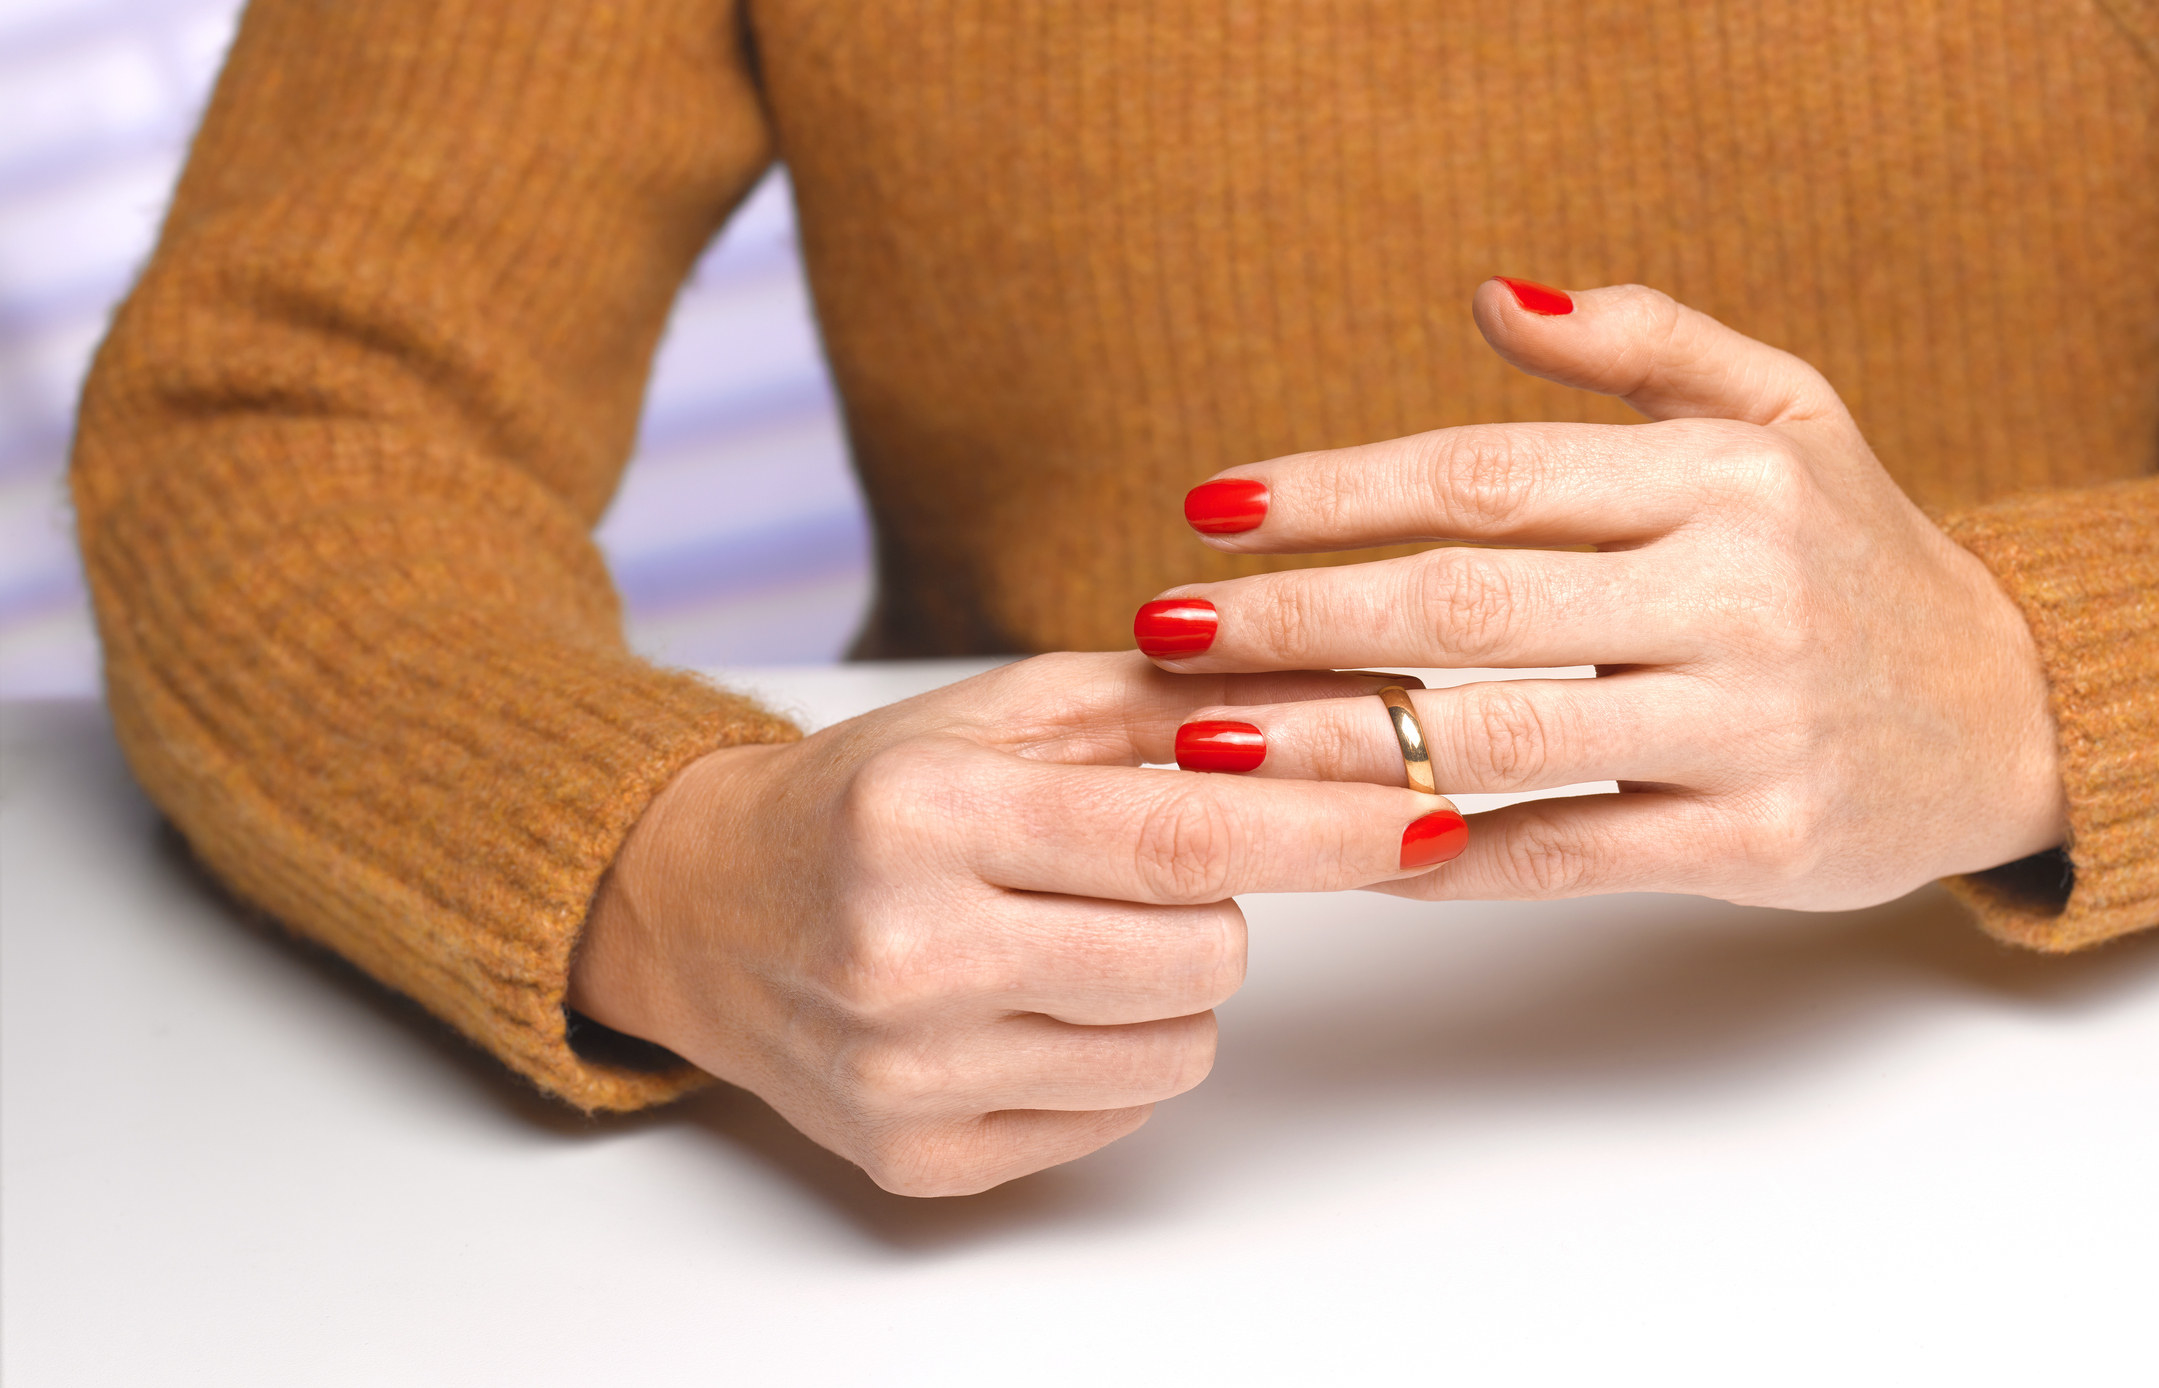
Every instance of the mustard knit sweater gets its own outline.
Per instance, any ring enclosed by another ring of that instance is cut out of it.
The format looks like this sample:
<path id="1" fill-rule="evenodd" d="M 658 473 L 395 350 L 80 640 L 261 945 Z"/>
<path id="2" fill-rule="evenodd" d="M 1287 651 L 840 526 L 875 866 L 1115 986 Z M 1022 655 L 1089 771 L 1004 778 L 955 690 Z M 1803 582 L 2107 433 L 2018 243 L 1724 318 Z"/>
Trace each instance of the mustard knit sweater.
<path id="1" fill-rule="evenodd" d="M 73 484 L 118 733 L 147 790 L 235 891 L 413 996 L 541 1085 L 586 1108 L 635 1107 L 695 1080 L 582 1057 L 566 1041 L 564 977 L 594 887 L 644 805 L 681 766 L 719 745 L 797 735 L 743 698 L 627 654 L 609 579 L 589 537 L 627 457 L 654 342 L 692 260 L 775 157 L 789 165 L 822 329 L 879 535 L 879 601 L 863 649 L 874 656 L 1126 647 L 1132 608 L 1167 585 L 1319 560 L 1219 556 L 1188 536 L 1177 504 L 1184 489 L 1223 466 L 1480 420 L 1625 420 L 1624 409 L 1513 373 L 1484 348 L 1465 310 L 1473 286 L 1497 271 L 1573 286 L 1648 282 L 1824 369 L 1895 476 L 1996 573 L 2032 623 L 2052 686 L 2073 813 L 2070 850 L 1959 885 L 1992 932 L 2041 949 L 2070 949 L 2159 921 L 2159 0 L 826 0 L 257 0 L 247 15 L 152 261 L 100 354 L 83 405 Z"/>

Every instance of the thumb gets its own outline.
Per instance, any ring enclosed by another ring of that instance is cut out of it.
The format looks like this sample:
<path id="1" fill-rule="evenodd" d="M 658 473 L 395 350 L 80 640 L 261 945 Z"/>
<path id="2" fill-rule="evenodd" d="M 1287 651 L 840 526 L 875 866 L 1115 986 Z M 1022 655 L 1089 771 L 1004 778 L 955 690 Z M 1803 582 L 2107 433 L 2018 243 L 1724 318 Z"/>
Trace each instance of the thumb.
<path id="1" fill-rule="evenodd" d="M 1488 342 L 1506 361 L 1527 372 L 1562 384 L 1620 398 L 1651 419 L 1712 416 L 1766 426 L 1848 417 L 1833 388 L 1815 369 L 1797 357 L 1746 336 L 1656 290 L 1637 285 L 1613 286 L 1568 294 L 1526 281 L 1496 278 L 1481 285 L 1473 298 L 1473 316 Z"/>

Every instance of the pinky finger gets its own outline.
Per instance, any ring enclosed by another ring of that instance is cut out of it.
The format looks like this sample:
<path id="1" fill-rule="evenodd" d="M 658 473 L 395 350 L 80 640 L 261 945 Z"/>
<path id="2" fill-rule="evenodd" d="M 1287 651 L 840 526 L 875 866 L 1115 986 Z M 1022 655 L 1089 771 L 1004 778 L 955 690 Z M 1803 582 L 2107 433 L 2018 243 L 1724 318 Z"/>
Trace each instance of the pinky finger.
<path id="1" fill-rule="evenodd" d="M 1519 803 L 1469 818 L 1469 844 L 1462 854 L 1435 872 L 1373 885 L 1368 889 L 1422 900 L 1494 900 L 1553 899 L 1622 892 L 1665 891 L 1728 897 L 1743 889 L 1748 857 L 1725 816 L 1697 797 L 1674 794 L 1627 792 L 1552 798 Z"/>

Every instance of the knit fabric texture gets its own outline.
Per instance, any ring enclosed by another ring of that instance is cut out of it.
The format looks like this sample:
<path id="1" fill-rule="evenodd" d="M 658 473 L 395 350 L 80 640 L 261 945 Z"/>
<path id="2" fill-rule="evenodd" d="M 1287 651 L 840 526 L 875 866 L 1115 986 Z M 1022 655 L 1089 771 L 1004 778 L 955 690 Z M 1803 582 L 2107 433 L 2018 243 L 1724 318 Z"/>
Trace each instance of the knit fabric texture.
<path id="1" fill-rule="evenodd" d="M 595 887 L 646 803 L 684 764 L 717 747 L 797 735 L 749 700 L 627 654 L 611 584 L 590 538 L 627 458 L 650 356 L 688 266 L 775 156 L 789 165 L 816 307 L 878 535 L 878 600 L 860 652 L 889 656 L 1125 648 L 1133 607 L 1170 584 L 1371 556 L 1230 557 L 1195 544 L 1179 516 L 1182 491 L 1222 466 L 1472 422 L 1630 419 L 1623 407 L 1518 374 L 1491 356 L 1465 306 L 1494 272 L 1574 286 L 1646 282 L 1821 367 L 1899 482 L 1996 573 L 2032 624 L 2052 686 L 2074 823 L 2068 851 L 1959 884 L 1990 931 L 2037 948 L 2072 948 L 2159 922 L 2159 0 L 1532 0 L 1474 8 L 1408 0 L 890 0 L 550 0 L 257 0 L 247 13 L 152 261 L 98 356 L 82 409 L 72 484 L 118 730 L 138 776 L 209 866 L 241 895 L 414 997 L 543 1087 L 584 1108 L 630 1108 L 676 1094 L 697 1076 L 589 1058 L 570 1046 L 562 1001 L 570 957 Z"/>

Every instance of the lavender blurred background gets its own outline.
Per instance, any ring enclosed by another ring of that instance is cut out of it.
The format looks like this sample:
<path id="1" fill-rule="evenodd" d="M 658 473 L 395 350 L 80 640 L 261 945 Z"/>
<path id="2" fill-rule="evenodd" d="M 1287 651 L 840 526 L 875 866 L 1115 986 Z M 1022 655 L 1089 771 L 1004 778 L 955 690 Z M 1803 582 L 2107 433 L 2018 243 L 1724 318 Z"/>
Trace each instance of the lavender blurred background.
<path id="1" fill-rule="evenodd" d="M 187 141 L 232 31 L 238 0 L 0 0 L 0 696 L 90 693 L 96 686 L 96 655 L 65 503 L 64 462 L 80 378 L 111 311 L 146 256 Z M 698 666 L 835 660 L 868 601 L 868 534 L 800 274 L 786 181 L 770 176 L 703 259 L 677 310 L 659 358 L 636 460 L 599 534 L 627 600 L 634 644 L 668 662 Z"/>

